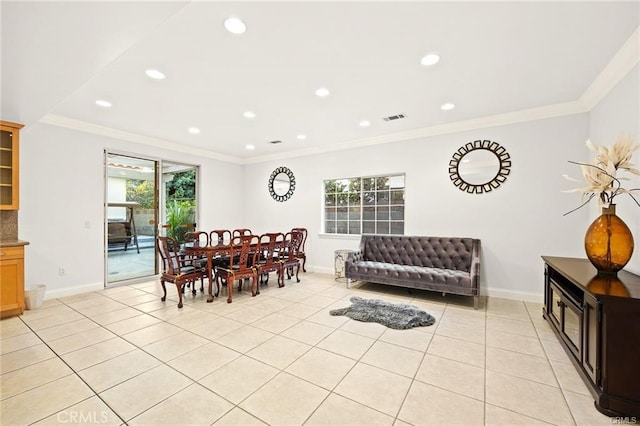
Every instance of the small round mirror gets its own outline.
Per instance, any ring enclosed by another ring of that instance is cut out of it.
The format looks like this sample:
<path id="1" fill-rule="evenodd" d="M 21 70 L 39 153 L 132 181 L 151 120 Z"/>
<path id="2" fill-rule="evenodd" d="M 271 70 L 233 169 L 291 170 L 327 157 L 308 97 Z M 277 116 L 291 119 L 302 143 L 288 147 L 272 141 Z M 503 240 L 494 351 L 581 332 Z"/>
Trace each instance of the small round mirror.
<path id="1" fill-rule="evenodd" d="M 292 196 L 295 189 L 295 178 L 293 172 L 289 169 L 285 167 L 278 167 L 270 175 L 268 183 L 268 190 L 273 199 L 279 202 L 283 202 L 287 200 Z"/>
<path id="2" fill-rule="evenodd" d="M 458 167 L 458 175 L 466 182 L 473 185 L 482 185 L 486 184 L 494 179 L 500 170 L 500 162 L 498 157 L 491 151 L 484 149 L 478 149 L 469 152 L 462 157 Z"/>
<path id="3" fill-rule="evenodd" d="M 510 156 L 502 146 L 496 142 L 485 140 L 477 140 L 466 144 L 455 152 L 449 164 L 449 175 L 454 185 L 462 191 L 478 194 L 491 191 L 499 187 L 506 179 L 510 172 L 511 166 Z"/>

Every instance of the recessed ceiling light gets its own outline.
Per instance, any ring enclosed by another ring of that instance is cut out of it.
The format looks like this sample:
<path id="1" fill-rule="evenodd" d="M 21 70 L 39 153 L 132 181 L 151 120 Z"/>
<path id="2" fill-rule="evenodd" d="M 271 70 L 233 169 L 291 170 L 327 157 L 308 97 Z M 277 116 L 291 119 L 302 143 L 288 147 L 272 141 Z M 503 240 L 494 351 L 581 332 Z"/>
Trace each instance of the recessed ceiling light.
<path id="1" fill-rule="evenodd" d="M 106 108 L 110 108 L 112 105 L 111 103 L 105 100 L 100 99 L 95 101 L 96 105 Z"/>
<path id="2" fill-rule="evenodd" d="M 146 75 L 152 79 L 161 80 L 166 78 L 165 74 L 155 69 L 149 69 L 145 71 Z"/>
<path id="3" fill-rule="evenodd" d="M 198 134 L 200 133 L 200 129 L 196 127 L 189 127 L 188 130 L 189 133 L 192 134 Z"/>
<path id="4" fill-rule="evenodd" d="M 330 91 L 326 88 L 323 87 L 316 90 L 315 94 L 320 97 L 324 97 L 328 96 L 330 92 L 328 92 Z"/>
<path id="5" fill-rule="evenodd" d="M 246 30 L 246 25 L 240 19 L 233 17 L 229 17 L 231 18 L 227 18 L 224 22 L 224 25 L 227 30 L 228 31 L 233 34 L 243 34 Z"/>
<path id="6" fill-rule="evenodd" d="M 430 53 L 425 56 L 421 59 L 421 65 L 426 66 L 430 66 L 434 65 L 439 62 L 440 58 L 439 55 L 438 55 L 434 53 Z"/>
<path id="7" fill-rule="evenodd" d="M 255 118 L 256 116 L 256 114 L 252 111 L 245 111 L 243 114 L 245 118 Z"/>
<path id="8" fill-rule="evenodd" d="M 298 140 L 304 140 L 306 139 L 306 135 L 304 134 L 298 134 L 297 137 Z"/>
<path id="9" fill-rule="evenodd" d="M 449 103 L 444 103 L 440 108 L 444 111 L 446 111 L 451 110 L 455 108 L 455 104 L 448 102 Z"/>
<path id="10" fill-rule="evenodd" d="M 370 126 L 370 122 L 366 120 L 362 120 L 364 121 L 360 121 L 359 125 L 361 126 L 359 127 L 366 127 Z"/>
<path id="11" fill-rule="evenodd" d="M 245 148 L 248 150 L 254 150 L 255 148 L 255 146 L 251 144 L 247 144 Z"/>

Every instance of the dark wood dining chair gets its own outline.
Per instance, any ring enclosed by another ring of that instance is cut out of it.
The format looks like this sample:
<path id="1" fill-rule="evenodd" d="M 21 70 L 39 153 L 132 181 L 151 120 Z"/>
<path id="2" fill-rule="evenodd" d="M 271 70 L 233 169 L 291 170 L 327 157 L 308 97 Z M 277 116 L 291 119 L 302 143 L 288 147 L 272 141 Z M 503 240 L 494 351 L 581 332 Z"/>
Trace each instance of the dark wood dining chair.
<path id="1" fill-rule="evenodd" d="M 250 229 L 246 228 L 237 228 L 239 229 L 234 229 L 232 232 L 232 237 L 236 238 L 234 237 L 245 235 L 253 235 L 252 231 Z"/>
<path id="2" fill-rule="evenodd" d="M 298 252 L 298 257 L 301 259 L 302 263 L 302 268 L 303 272 L 307 272 L 305 267 L 306 263 L 306 255 L 305 248 L 308 234 L 308 230 L 305 228 L 293 228 L 292 231 L 296 231 L 301 233 L 301 239 L 302 237 L 301 245 Z"/>
<path id="3" fill-rule="evenodd" d="M 284 242 L 285 249 L 279 251 L 280 255 L 279 260 L 282 266 L 283 272 L 281 279 L 282 286 L 284 286 L 284 272 L 286 271 L 287 275 L 287 279 L 291 279 L 294 267 L 297 269 L 295 271 L 296 281 L 301 282 L 298 276 L 300 268 L 300 259 L 298 255 L 299 249 L 302 242 L 302 234 L 296 230 L 285 234 L 285 244 Z"/>
<path id="4" fill-rule="evenodd" d="M 160 279 L 163 291 L 162 301 L 166 301 L 166 287 L 165 282 L 175 283 L 179 299 L 178 308 L 183 308 L 183 292 L 186 284 L 190 284 L 195 289 L 195 283 L 199 278 L 202 289 L 204 277 L 208 275 L 206 268 L 199 267 L 197 263 L 197 258 L 185 256 L 180 250 L 180 246 L 174 238 L 163 236 L 157 236 L 157 249 L 160 255 L 162 263 L 162 269 Z"/>
<path id="5" fill-rule="evenodd" d="M 257 255 L 257 249 L 259 242 L 259 237 L 254 235 L 245 235 L 233 238 L 230 248 L 229 265 L 221 266 L 216 267 L 216 285 L 220 289 L 220 280 L 226 280 L 226 284 L 228 294 L 227 303 L 232 303 L 233 285 L 235 280 L 239 281 L 238 288 L 240 292 L 242 288 L 242 280 L 245 278 L 251 278 L 251 292 L 254 297 L 259 294 L 258 275 L 255 265 L 255 259 Z"/>
<path id="6" fill-rule="evenodd" d="M 209 245 L 209 234 L 203 231 L 191 231 L 184 234 L 184 242 L 185 246 L 206 247 Z M 206 256 L 199 256 L 194 259 L 198 267 L 206 269 L 208 262 Z M 195 295 L 197 290 L 193 287 L 191 292 Z M 204 288 L 202 285 L 199 291 L 204 292 Z M 187 287 L 192 286 L 188 282 Z"/>
<path id="7" fill-rule="evenodd" d="M 219 230 L 214 230 L 209 233 L 209 242 L 211 246 L 222 245 L 228 245 L 231 243 L 232 235 L 231 230 L 221 229 Z"/>
<path id="8" fill-rule="evenodd" d="M 195 230 L 197 231 L 192 231 L 185 233 L 184 238 L 185 244 L 189 244 L 193 246 L 205 247 L 210 244 L 209 239 L 209 234 L 203 231 L 199 231 Z"/>
<path id="9" fill-rule="evenodd" d="M 283 275 L 282 265 L 279 261 L 278 254 L 279 249 L 283 246 L 285 237 L 283 233 L 265 233 L 260 236 L 256 260 L 256 267 L 260 280 L 260 284 L 268 285 L 269 272 L 277 272 L 277 280 L 279 288 L 283 286 L 281 283 Z"/>

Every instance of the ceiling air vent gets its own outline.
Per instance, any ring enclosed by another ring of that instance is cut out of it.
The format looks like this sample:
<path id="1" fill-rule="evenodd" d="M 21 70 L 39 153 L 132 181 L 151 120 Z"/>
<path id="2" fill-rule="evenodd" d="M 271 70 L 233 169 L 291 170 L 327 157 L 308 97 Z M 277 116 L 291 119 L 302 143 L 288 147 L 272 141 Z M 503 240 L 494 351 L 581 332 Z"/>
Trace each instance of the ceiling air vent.
<path id="1" fill-rule="evenodd" d="M 392 115 L 394 116 L 384 117 L 383 120 L 385 121 L 392 121 L 405 118 L 406 116 L 403 114 Z"/>
<path id="2" fill-rule="evenodd" d="M 268 143 L 272 144 L 276 145 L 274 144 L 279 144 L 283 142 L 280 140 L 271 140 L 273 141 L 269 141 Z"/>

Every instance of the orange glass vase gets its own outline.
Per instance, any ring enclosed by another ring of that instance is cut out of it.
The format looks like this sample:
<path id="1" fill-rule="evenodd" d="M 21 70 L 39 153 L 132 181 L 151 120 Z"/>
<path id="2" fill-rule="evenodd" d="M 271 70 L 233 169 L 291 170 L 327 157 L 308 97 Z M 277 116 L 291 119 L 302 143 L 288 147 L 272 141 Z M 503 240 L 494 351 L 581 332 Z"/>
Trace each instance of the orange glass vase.
<path id="1" fill-rule="evenodd" d="M 633 236 L 628 226 L 615 213 L 615 205 L 602 208 L 602 214 L 590 225 L 585 236 L 585 250 L 588 258 L 600 273 L 616 273 L 626 265 L 632 256 L 634 245 Z"/>

